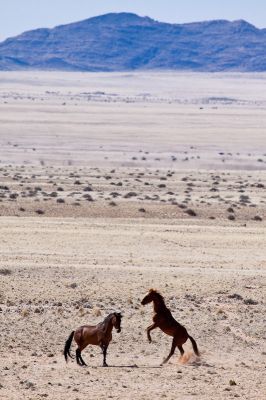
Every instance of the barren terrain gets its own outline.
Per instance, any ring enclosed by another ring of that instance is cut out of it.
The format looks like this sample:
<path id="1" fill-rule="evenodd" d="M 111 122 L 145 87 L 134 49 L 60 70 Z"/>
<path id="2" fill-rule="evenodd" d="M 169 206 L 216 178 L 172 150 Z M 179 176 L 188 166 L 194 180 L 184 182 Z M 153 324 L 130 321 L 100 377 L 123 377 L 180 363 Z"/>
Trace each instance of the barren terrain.
<path id="1" fill-rule="evenodd" d="M 265 332 L 266 240 L 266 76 L 262 74 L 245 75 L 148 73 L 118 74 L 1 73 L 0 78 L 0 278 L 0 399 L 116 399 L 220 399 L 235 398 L 261 400 L 266 396 L 265 372 L 266 364 Z M 160 363 L 170 350 L 171 338 L 156 330 L 152 332 L 153 344 L 148 343 L 145 331 L 152 319 L 152 307 L 139 305 L 150 287 L 160 290 L 177 320 L 185 325 L 198 344 L 202 357 L 195 358 L 189 343 L 185 345 L 187 355 L 181 360 L 177 351 L 168 364 L 160 368 Z M 81 369 L 72 359 L 67 365 L 62 354 L 64 344 L 71 331 L 80 325 L 98 323 L 111 311 L 122 311 L 123 317 L 121 334 L 114 332 L 107 359 L 110 368 L 102 368 L 100 348 L 88 347 L 83 355 L 89 366 Z"/>

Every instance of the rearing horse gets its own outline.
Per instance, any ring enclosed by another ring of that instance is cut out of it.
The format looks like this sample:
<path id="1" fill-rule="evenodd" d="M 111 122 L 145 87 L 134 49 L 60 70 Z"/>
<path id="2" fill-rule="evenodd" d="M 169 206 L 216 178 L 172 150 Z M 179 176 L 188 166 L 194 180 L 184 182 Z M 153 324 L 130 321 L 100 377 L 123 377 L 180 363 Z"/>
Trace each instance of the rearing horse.
<path id="1" fill-rule="evenodd" d="M 195 341 L 187 332 L 186 328 L 177 322 L 173 317 L 170 310 L 166 306 L 164 301 L 164 297 L 157 291 L 153 289 L 150 289 L 149 293 L 145 296 L 141 302 L 142 305 L 145 305 L 151 302 L 153 302 L 154 309 L 153 324 L 147 328 L 147 336 L 150 343 L 152 342 L 150 332 L 151 331 L 156 328 L 160 328 L 166 334 L 173 337 L 172 346 L 169 354 L 163 362 L 163 364 L 168 362 L 171 357 L 174 353 L 177 346 L 182 357 L 184 353 L 184 350 L 182 346 L 187 340 L 189 338 L 192 344 L 195 354 L 199 357 L 199 352 Z"/>
<path id="2" fill-rule="evenodd" d="M 70 349 L 73 338 L 77 344 L 78 348 L 76 350 L 76 360 L 78 365 L 83 366 L 87 365 L 84 361 L 81 355 L 81 351 L 90 344 L 100 346 L 102 350 L 103 354 L 103 366 L 106 367 L 108 366 L 106 362 L 107 349 L 109 344 L 112 339 L 112 330 L 114 326 L 119 334 L 121 331 L 121 322 L 122 314 L 114 312 L 108 315 L 104 320 L 104 321 L 94 326 L 86 325 L 80 327 L 76 330 L 71 332 L 71 333 L 65 344 L 64 350 L 64 354 L 66 362 L 68 361 L 68 357 L 73 358 L 70 353 Z"/>

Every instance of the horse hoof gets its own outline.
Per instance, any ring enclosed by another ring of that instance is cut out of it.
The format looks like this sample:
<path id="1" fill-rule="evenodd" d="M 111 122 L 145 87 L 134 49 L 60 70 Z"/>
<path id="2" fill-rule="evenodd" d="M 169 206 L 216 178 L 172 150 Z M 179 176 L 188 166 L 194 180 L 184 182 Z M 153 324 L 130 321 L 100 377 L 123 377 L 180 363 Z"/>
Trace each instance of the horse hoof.
<path id="1" fill-rule="evenodd" d="M 108 367 L 108 365 L 107 364 L 103 364 L 103 367 Z"/>

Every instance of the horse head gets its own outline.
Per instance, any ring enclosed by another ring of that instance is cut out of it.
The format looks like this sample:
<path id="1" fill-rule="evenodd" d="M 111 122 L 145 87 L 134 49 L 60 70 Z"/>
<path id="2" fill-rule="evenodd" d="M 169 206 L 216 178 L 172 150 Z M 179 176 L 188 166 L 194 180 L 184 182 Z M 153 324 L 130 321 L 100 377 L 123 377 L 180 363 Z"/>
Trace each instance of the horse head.
<path id="1" fill-rule="evenodd" d="M 142 305 L 145 305 L 151 302 L 158 296 L 162 297 L 156 290 L 152 289 L 150 289 L 148 293 L 143 299 L 141 302 Z"/>
<path id="2" fill-rule="evenodd" d="M 122 316 L 120 312 L 117 312 L 113 313 L 112 321 L 113 325 L 119 334 L 121 331 L 121 322 Z"/>

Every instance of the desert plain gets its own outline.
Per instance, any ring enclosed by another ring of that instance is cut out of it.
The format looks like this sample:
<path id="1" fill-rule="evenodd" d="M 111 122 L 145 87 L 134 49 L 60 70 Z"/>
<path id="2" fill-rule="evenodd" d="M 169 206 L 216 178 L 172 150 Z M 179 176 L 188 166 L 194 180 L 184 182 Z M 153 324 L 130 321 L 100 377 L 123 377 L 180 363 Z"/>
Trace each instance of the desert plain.
<path id="1" fill-rule="evenodd" d="M 119 73 L 62 73 L 33 71 L 29 72 L 0 72 L 0 399 L 67 399 L 232 399 L 261 400 L 266 398 L 266 319 L 265 315 L 266 253 L 266 74 L 206 74 L 165 72 Z M 88 367 L 79 367 L 72 359 L 66 364 L 63 355 L 64 344 L 71 331 L 81 325 L 98 323 L 113 310 L 123 313 L 121 334 L 114 331 L 107 358 L 109 368 L 103 368 L 100 348 L 89 346 L 82 352 Z M 159 290 L 176 318 L 197 341 L 201 356 L 194 356 L 190 343 L 185 344 L 185 357 L 179 358 L 178 349 L 167 365 L 159 366 L 170 349 L 172 339 L 156 329 L 152 333 L 153 343 L 148 343 L 145 330 L 152 320 L 152 305 L 141 306 L 140 301 L 151 287 Z"/>

